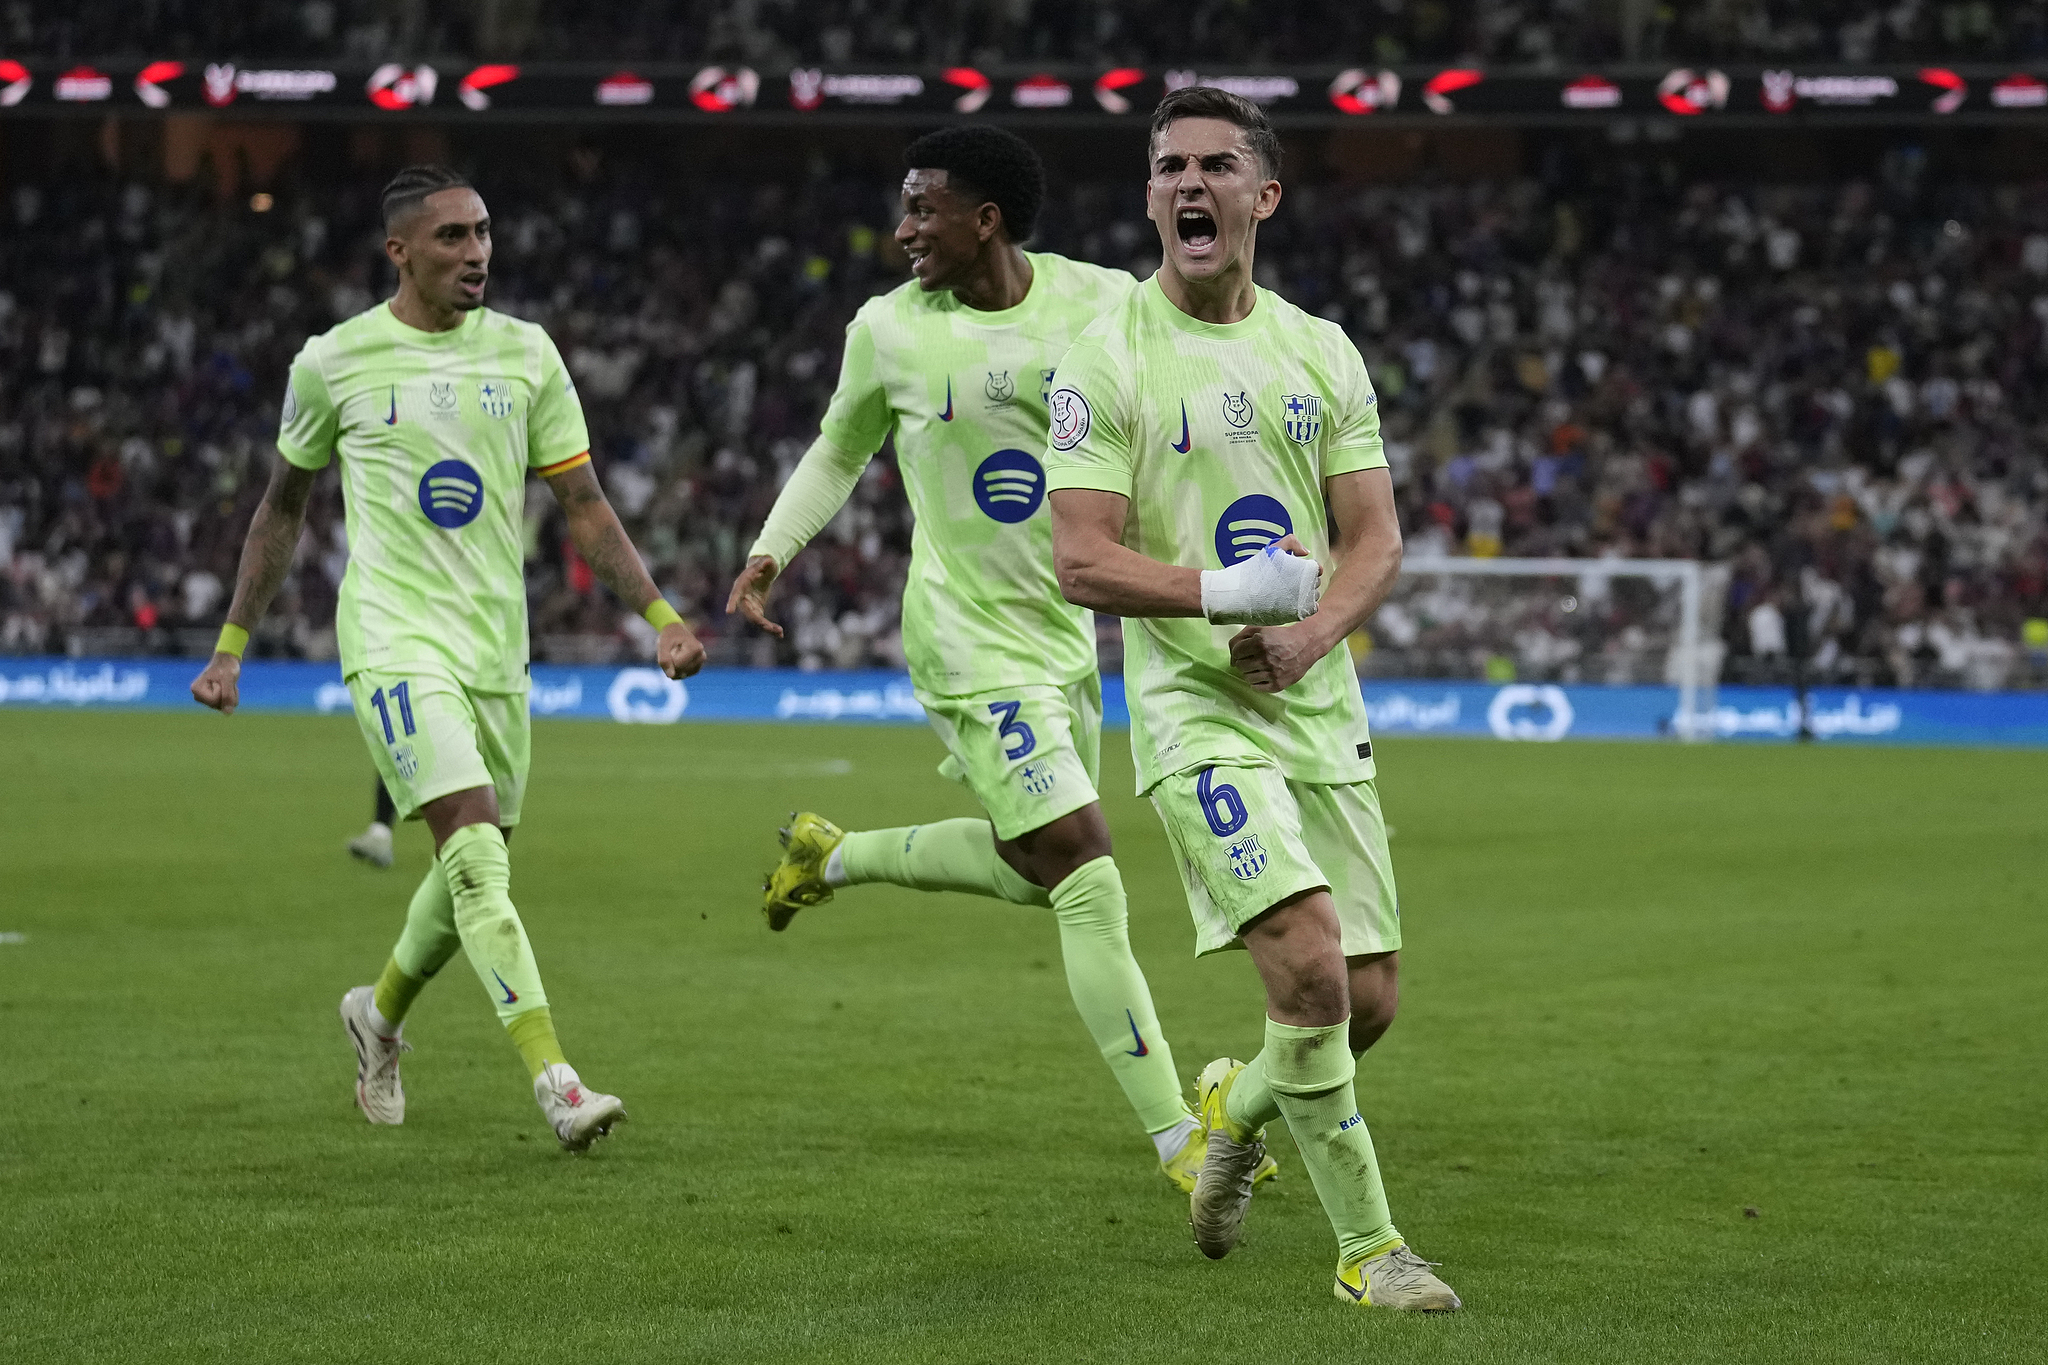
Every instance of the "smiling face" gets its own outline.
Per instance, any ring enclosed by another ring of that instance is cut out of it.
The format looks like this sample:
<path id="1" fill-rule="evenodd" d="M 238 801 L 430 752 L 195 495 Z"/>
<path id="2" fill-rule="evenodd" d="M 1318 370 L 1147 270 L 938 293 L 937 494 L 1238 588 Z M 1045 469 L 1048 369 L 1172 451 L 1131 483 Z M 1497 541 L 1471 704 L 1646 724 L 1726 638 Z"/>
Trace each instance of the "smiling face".
<path id="1" fill-rule="evenodd" d="M 894 235 L 910 258 L 912 272 L 926 293 L 953 288 L 971 272 L 986 245 L 1001 228 L 1001 212 L 994 204 L 951 188 L 947 170 L 913 169 L 907 173 L 902 190 L 903 217 Z"/>
<path id="2" fill-rule="evenodd" d="M 470 311 L 482 305 L 492 251 L 489 215 L 479 195 L 469 187 L 438 190 L 392 224 L 385 250 L 423 304 L 433 311 Z"/>
<path id="3" fill-rule="evenodd" d="M 1223 119 L 1189 117 L 1175 120 L 1159 132 L 1152 145 L 1147 197 L 1148 215 L 1158 228 L 1167 265 L 1190 284 L 1211 281 L 1248 259 L 1257 223 L 1272 215 L 1280 200 L 1280 182 L 1267 177 L 1241 128 Z"/>

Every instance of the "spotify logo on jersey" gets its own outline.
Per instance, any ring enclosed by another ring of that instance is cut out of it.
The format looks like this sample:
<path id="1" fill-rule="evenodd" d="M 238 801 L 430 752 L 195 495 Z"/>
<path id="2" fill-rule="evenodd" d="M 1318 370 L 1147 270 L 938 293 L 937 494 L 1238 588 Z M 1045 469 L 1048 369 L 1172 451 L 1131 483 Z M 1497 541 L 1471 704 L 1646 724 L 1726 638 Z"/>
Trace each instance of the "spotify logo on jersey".
<path id="1" fill-rule="evenodd" d="M 1289 513 L 1278 500 L 1264 494 L 1251 494 L 1237 499 L 1222 514 L 1215 531 L 1215 548 L 1219 562 L 1226 567 L 1242 561 L 1272 542 L 1292 533 L 1293 527 Z"/>
<path id="2" fill-rule="evenodd" d="M 473 467 L 461 460 L 445 460 L 430 467 L 420 481 L 418 488 L 418 503 L 429 521 L 443 529 L 457 529 L 474 521 L 482 509 L 484 498 L 481 477 Z"/>
<path id="3" fill-rule="evenodd" d="M 1037 511 L 1044 498 L 1045 480 L 1042 468 L 1036 459 L 1022 450 L 1007 449 L 996 452 L 983 461 L 974 474 L 973 493 L 982 511 L 999 522 L 1016 523 L 1024 521 Z"/>

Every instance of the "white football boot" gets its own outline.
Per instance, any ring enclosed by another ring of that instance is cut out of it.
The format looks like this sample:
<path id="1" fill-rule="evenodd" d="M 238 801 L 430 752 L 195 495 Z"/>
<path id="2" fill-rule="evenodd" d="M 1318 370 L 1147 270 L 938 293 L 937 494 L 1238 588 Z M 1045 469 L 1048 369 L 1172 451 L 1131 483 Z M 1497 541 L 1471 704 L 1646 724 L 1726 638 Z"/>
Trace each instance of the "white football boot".
<path id="1" fill-rule="evenodd" d="M 368 1121 L 374 1124 L 399 1125 L 404 1121 L 405 1099 L 400 1076 L 400 1056 L 411 1049 L 401 1036 L 382 1037 L 373 1025 L 370 1016 L 374 995 L 373 986 L 360 986 L 345 992 L 338 1010 L 356 1053 L 358 1068 L 354 1099 Z"/>
<path id="2" fill-rule="evenodd" d="M 585 1150 L 599 1137 L 606 1135 L 614 1124 L 624 1121 L 627 1116 L 622 1102 L 618 1097 L 591 1090 L 582 1084 L 575 1070 L 564 1062 L 546 1065 L 534 1083 L 535 1097 L 563 1148 L 572 1152 Z"/>
<path id="3" fill-rule="evenodd" d="M 379 868 L 389 868 L 394 861 L 393 846 L 393 834 L 390 827 L 380 822 L 372 822 L 361 834 L 349 841 L 347 847 L 352 856 Z"/>

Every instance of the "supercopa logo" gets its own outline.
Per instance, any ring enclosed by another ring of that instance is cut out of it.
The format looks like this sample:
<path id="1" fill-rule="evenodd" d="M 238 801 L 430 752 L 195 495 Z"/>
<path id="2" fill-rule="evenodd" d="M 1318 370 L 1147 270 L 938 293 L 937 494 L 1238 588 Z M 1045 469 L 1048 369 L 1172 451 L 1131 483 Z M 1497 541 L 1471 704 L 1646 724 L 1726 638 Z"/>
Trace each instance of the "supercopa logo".
<path id="1" fill-rule="evenodd" d="M 1250 494 L 1236 500 L 1225 510 L 1216 527 L 1215 548 L 1219 562 L 1226 567 L 1238 563 L 1293 531 L 1291 517 L 1283 504 L 1268 495 Z"/>
<path id="2" fill-rule="evenodd" d="M 484 500 L 481 477 L 473 467 L 461 460 L 445 460 L 431 466 L 421 478 L 418 488 L 418 502 L 428 520 L 442 529 L 458 529 L 474 521 L 481 512 Z"/>
<path id="3" fill-rule="evenodd" d="M 1045 496 L 1045 479 L 1040 463 L 1024 450 L 1006 449 L 996 452 L 983 461 L 974 474 L 973 491 L 978 505 L 985 514 L 997 521 L 1012 524 L 1026 520 L 1037 511 Z"/>

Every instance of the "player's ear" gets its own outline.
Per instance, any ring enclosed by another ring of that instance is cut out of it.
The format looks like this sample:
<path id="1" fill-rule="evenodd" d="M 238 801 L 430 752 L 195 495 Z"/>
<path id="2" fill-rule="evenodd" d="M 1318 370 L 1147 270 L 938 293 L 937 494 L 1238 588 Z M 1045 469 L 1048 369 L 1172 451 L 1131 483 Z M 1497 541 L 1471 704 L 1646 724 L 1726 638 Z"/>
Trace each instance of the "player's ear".
<path id="1" fill-rule="evenodd" d="M 1264 179 L 1253 204 L 1253 221 L 1262 221 L 1272 216 L 1280 203 L 1282 192 L 1281 183 L 1276 179 Z"/>
<path id="2" fill-rule="evenodd" d="M 985 202 L 977 209 L 977 229 L 978 239 L 984 243 L 990 241 L 1003 226 L 1001 209 L 992 202 Z"/>

